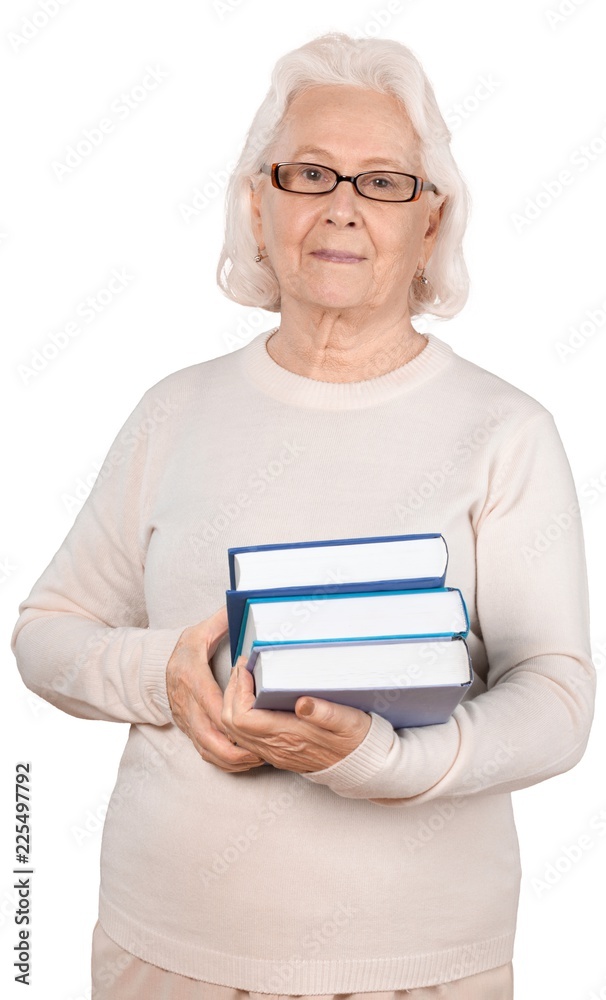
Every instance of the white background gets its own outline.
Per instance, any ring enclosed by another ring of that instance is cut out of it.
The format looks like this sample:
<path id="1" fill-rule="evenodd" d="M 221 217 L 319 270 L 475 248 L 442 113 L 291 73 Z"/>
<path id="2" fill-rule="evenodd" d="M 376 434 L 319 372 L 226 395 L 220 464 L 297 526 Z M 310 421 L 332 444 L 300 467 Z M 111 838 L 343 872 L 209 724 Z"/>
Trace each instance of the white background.
<path id="1" fill-rule="evenodd" d="M 4 705 L 0 845 L 0 987 L 9 998 L 25 992 L 13 982 L 14 900 L 12 887 L 14 766 L 19 759 L 33 762 L 33 950 L 31 1000 L 88 1000 L 90 940 L 96 916 L 102 819 L 127 734 L 126 725 L 78 720 L 43 702 L 23 686 L 8 644 L 19 606 L 65 537 L 97 470 L 119 428 L 146 388 L 173 370 L 226 353 L 277 323 L 278 316 L 233 304 L 218 290 L 215 273 L 222 240 L 224 180 L 266 89 L 277 57 L 328 29 L 395 38 L 412 48 L 427 72 L 453 135 L 452 151 L 471 190 L 474 209 L 464 245 L 473 288 L 464 312 L 448 323 L 419 317 L 415 325 L 448 340 L 456 352 L 529 392 L 554 414 L 581 497 L 591 596 L 592 647 L 600 681 L 596 716 L 587 753 L 574 770 L 513 795 L 524 869 L 514 961 L 517 1000 L 583 1000 L 606 996 L 604 893 L 606 889 L 606 801 L 603 679 L 606 650 L 603 571 L 606 464 L 603 390 L 606 373 L 606 289 L 603 246 L 606 139 L 605 6 L 600 0 L 490 3 L 480 0 L 404 0 L 400 3 L 310 0 L 292 6 L 282 0 L 225 0 L 225 9 L 195 0 L 72 0 L 57 6 L 45 25 L 37 0 L 4 0 L 0 14 L 1 172 L 0 267 L 7 356 L 2 368 L 6 461 L 2 542 Z M 127 287 L 89 323 L 33 375 L 32 360 L 77 314 L 79 304 L 105 287 L 114 268 L 132 275 Z M 60 179 L 55 168 L 79 140 L 109 114 L 116 127 L 80 164 Z M 120 94 L 142 85 L 150 66 L 165 77 L 124 119 L 109 109 Z M 534 887 L 552 864 L 566 869 L 565 851 L 585 835 L 591 843 L 545 891 Z M 207 204 L 185 219 L 197 192 L 207 192 Z M 561 355 L 573 327 L 580 332 L 575 350 Z M 555 180 L 565 168 L 573 179 L 557 195 Z"/>

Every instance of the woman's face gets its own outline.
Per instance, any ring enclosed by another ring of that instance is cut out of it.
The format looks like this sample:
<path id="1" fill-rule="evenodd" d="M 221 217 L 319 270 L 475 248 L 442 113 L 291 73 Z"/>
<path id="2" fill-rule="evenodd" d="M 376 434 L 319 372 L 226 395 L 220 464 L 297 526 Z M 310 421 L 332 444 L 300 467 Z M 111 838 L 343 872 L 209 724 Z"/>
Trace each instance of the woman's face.
<path id="1" fill-rule="evenodd" d="M 257 243 L 266 249 L 281 288 L 282 310 L 290 298 L 313 308 L 394 308 L 407 311 L 407 291 L 420 261 L 427 264 L 437 233 L 441 208 L 430 211 L 426 192 L 414 203 L 385 203 L 361 197 L 350 182 L 340 182 L 332 192 L 310 196 L 275 189 L 266 174 L 251 194 L 254 233 Z M 417 139 L 407 114 L 395 97 L 347 85 L 320 85 L 303 92 L 292 101 L 284 120 L 281 138 L 272 151 L 268 162 L 285 161 L 318 163 L 350 177 L 364 170 L 385 168 L 424 176 Z M 316 255 L 317 250 L 345 250 L 362 258 L 355 262 L 335 262 Z"/>

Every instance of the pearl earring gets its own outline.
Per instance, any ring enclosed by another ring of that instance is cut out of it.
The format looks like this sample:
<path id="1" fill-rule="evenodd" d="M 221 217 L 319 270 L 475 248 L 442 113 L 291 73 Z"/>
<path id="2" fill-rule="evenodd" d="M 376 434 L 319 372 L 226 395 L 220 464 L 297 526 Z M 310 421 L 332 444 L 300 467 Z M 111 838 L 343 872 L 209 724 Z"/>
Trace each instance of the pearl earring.
<path id="1" fill-rule="evenodd" d="M 255 262 L 259 262 L 266 257 L 267 257 L 267 253 L 263 254 L 258 244 L 257 246 L 257 254 L 254 258 Z"/>

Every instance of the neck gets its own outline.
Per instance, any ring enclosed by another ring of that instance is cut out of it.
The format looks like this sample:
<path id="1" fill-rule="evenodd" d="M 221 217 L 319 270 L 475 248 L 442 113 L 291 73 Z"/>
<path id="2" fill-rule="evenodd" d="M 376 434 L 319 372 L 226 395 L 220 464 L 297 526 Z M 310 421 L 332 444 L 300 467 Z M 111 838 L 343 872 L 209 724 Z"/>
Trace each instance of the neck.
<path id="1" fill-rule="evenodd" d="M 322 316 L 314 317 L 299 311 L 294 318 L 283 307 L 280 326 L 268 339 L 266 349 L 272 359 L 283 368 L 305 377 L 331 382 L 354 382 L 374 378 L 399 368 L 418 355 L 427 345 L 427 339 L 412 327 L 408 314 L 386 322 L 377 319 L 361 322 L 325 311 Z"/>

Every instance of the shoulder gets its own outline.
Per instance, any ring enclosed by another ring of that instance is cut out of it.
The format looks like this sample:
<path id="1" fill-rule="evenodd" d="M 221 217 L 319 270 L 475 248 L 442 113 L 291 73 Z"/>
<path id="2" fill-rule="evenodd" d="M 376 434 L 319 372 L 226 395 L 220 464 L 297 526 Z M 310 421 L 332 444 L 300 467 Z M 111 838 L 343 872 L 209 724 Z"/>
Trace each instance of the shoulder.
<path id="1" fill-rule="evenodd" d="M 451 365 L 447 369 L 447 374 L 452 387 L 453 401 L 459 411 L 466 413 L 469 419 L 477 424 L 479 431 L 487 421 L 494 429 L 501 428 L 503 440 L 510 439 L 525 428 L 538 428 L 554 421 L 551 411 L 539 400 L 519 387 L 491 371 L 460 355 L 452 349 Z"/>
<path id="2" fill-rule="evenodd" d="M 191 394 L 198 398 L 201 389 L 208 389 L 214 386 L 225 386 L 234 378 L 236 367 L 236 357 L 238 350 L 225 354 L 170 372 L 148 388 L 144 394 L 150 401 L 160 398 L 164 395 L 168 395 L 185 399 Z"/>

